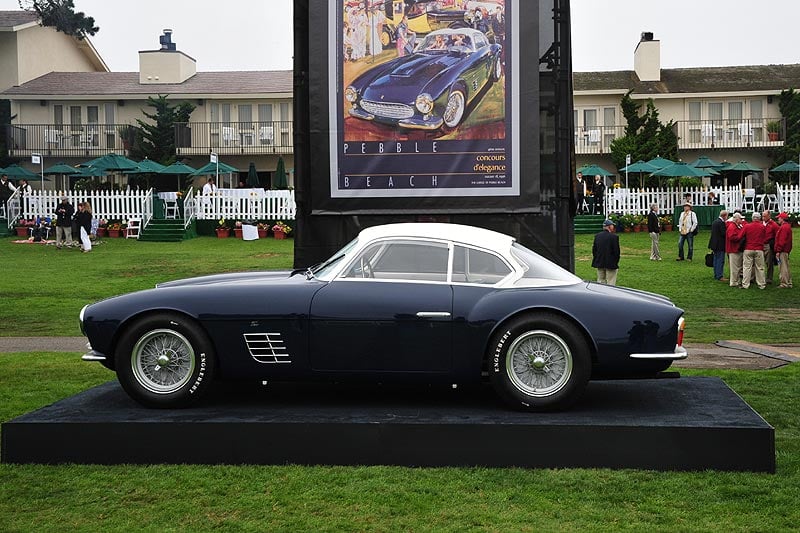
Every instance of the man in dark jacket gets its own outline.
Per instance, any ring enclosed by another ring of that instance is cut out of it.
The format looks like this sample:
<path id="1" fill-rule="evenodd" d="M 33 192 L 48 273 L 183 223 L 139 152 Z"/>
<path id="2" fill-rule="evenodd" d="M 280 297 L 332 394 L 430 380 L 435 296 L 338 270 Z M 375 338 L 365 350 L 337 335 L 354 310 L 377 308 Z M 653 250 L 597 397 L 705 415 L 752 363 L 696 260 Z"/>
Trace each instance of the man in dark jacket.
<path id="1" fill-rule="evenodd" d="M 720 281 L 730 281 L 724 277 L 724 268 L 726 248 L 726 236 L 728 212 L 722 209 L 717 219 L 711 224 L 711 233 L 708 247 L 713 253 L 713 259 L 714 279 Z"/>
<path id="2" fill-rule="evenodd" d="M 659 243 L 661 228 L 658 212 L 658 208 L 657 204 L 651 204 L 647 219 L 648 231 L 651 238 L 651 246 L 650 261 L 661 261 L 662 259 L 660 255 Z"/>
<path id="3" fill-rule="evenodd" d="M 619 238 L 614 232 L 615 226 L 611 220 L 605 220 L 603 224 L 604 227 L 602 231 L 595 235 L 592 250 L 593 259 L 592 266 L 597 269 L 597 281 L 602 284 L 615 285 L 619 266 L 620 255 Z"/>
<path id="4" fill-rule="evenodd" d="M 60 202 L 56 208 L 56 213 L 57 217 L 56 224 L 56 245 L 57 249 L 61 249 L 62 245 L 62 238 L 66 240 L 66 246 L 72 246 L 72 221 L 74 213 L 74 207 L 69 202 L 67 197 L 63 196 Z"/>

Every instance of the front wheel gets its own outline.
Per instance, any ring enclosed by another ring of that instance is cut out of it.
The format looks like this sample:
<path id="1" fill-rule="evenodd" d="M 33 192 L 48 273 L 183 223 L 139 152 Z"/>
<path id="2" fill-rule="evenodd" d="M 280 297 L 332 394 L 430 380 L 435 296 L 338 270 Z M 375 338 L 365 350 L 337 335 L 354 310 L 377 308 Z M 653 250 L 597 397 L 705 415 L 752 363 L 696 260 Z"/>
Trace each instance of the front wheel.
<path id="1" fill-rule="evenodd" d="M 555 315 L 543 314 L 521 317 L 513 320 L 497 333 L 490 344 L 490 379 L 498 395 L 510 404 L 518 408 L 531 411 L 540 411 L 562 409 L 572 405 L 584 391 L 591 372 L 591 359 L 588 344 L 574 325 L 564 318 Z"/>
<path id="2" fill-rule="evenodd" d="M 122 335 L 115 356 L 115 364 L 118 379 L 123 388 L 134 400 L 148 407 L 163 408 L 184 407 L 196 401 L 208 388 L 212 380 L 214 371 L 214 353 L 212 345 L 205 333 L 195 322 L 184 316 L 165 313 L 143 318 L 133 323 Z"/>
<path id="3" fill-rule="evenodd" d="M 449 128 L 454 128 L 459 125 L 464 115 L 466 104 L 466 100 L 463 91 L 460 89 L 453 89 L 450 94 L 447 101 L 445 110 L 443 114 L 443 118 L 445 125 Z"/>

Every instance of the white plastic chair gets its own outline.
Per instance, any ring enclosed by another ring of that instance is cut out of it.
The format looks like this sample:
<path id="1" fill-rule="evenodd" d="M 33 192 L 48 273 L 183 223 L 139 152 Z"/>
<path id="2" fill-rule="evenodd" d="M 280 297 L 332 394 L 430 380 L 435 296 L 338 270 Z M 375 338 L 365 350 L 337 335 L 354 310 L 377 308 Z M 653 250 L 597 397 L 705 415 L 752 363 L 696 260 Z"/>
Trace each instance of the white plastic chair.
<path id="1" fill-rule="evenodd" d="M 740 138 L 745 140 L 748 144 L 752 141 L 753 133 L 753 129 L 749 123 L 738 123 L 738 133 Z"/>
<path id="2" fill-rule="evenodd" d="M 128 224 L 126 230 L 126 238 L 133 238 L 138 239 L 139 237 L 141 226 L 141 219 L 129 219 Z"/>
<path id="3" fill-rule="evenodd" d="M 228 145 L 234 142 L 235 135 L 234 134 L 234 127 L 222 127 L 221 130 L 222 134 L 222 138 L 225 144 Z"/>
<path id="4" fill-rule="evenodd" d="M 744 189 L 742 204 L 742 212 L 752 212 L 756 210 L 755 200 L 756 196 L 755 189 Z"/>
<path id="5" fill-rule="evenodd" d="M 704 123 L 701 127 L 701 135 L 703 143 L 709 141 L 713 143 L 714 139 L 714 127 L 712 123 Z"/>
<path id="6" fill-rule="evenodd" d="M 588 139 L 589 143 L 591 143 L 595 144 L 600 142 L 601 138 L 601 134 L 599 129 L 593 129 L 588 131 Z"/>
<path id="7" fill-rule="evenodd" d="M 179 211 L 178 207 L 178 203 L 176 199 L 174 200 L 165 200 L 165 219 L 174 219 L 178 218 Z"/>
<path id="8" fill-rule="evenodd" d="M 274 138 L 274 133 L 273 128 L 270 124 L 269 126 L 263 126 L 259 128 L 259 140 L 262 145 L 272 145 Z"/>

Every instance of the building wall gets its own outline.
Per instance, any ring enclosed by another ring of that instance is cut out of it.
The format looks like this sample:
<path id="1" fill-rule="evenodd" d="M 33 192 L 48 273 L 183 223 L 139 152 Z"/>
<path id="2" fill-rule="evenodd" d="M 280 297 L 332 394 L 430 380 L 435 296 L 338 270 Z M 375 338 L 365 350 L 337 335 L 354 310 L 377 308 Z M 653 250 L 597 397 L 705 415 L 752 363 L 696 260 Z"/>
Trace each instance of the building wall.
<path id="1" fill-rule="evenodd" d="M 0 32 L 0 91 L 4 91 L 16 85 L 19 85 L 18 68 L 17 41 L 15 32 Z"/>
<path id="2" fill-rule="evenodd" d="M 51 28 L 36 26 L 16 32 L 17 37 L 19 56 L 19 85 L 52 71 L 75 72 L 92 72 L 97 70 L 79 48 L 75 39 Z"/>

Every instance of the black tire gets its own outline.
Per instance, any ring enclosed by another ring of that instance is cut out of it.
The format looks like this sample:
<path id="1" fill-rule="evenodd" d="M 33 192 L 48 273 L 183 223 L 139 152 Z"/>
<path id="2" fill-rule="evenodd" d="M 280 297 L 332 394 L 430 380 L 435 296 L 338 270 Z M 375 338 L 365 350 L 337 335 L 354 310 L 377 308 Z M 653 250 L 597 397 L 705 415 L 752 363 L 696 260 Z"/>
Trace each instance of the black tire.
<path id="1" fill-rule="evenodd" d="M 491 82 L 496 82 L 500 80 L 502 76 L 502 62 L 499 54 L 493 65 L 492 71 L 490 75 Z"/>
<path id="2" fill-rule="evenodd" d="M 575 326 L 568 320 L 556 315 L 543 313 L 518 317 L 510 321 L 495 334 L 489 346 L 489 371 L 491 383 L 500 397 L 515 408 L 531 411 L 542 411 L 564 409 L 576 402 L 584 392 L 591 373 L 591 357 L 588 343 Z"/>
<path id="3" fill-rule="evenodd" d="M 118 379 L 123 388 L 132 398 L 146 407 L 161 408 L 175 408 L 184 407 L 198 400 L 208 389 L 213 379 L 215 364 L 215 356 L 212 344 L 202 329 L 190 318 L 172 313 L 161 313 L 136 320 L 122 334 L 115 353 L 115 365 Z"/>

